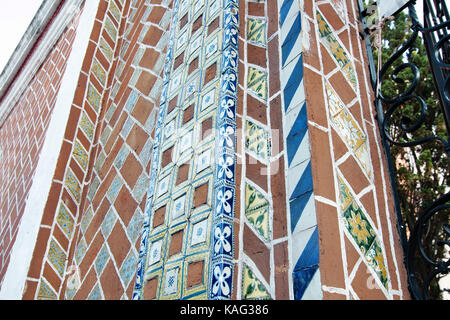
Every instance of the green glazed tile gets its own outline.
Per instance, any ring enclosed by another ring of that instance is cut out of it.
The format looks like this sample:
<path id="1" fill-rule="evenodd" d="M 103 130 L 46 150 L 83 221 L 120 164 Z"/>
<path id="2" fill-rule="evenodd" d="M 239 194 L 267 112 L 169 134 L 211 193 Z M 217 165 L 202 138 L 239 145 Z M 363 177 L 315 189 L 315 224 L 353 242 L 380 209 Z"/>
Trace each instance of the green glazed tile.
<path id="1" fill-rule="evenodd" d="M 379 279 L 385 288 L 388 289 L 388 276 L 384 258 L 383 251 L 379 243 L 378 238 L 376 238 L 367 252 L 365 256 L 366 260 L 373 269 L 377 275 Z"/>
<path id="2" fill-rule="evenodd" d="M 265 239 L 269 241 L 270 239 L 269 214 L 269 203 L 261 193 L 254 188 L 248 184 L 246 184 L 245 195 L 245 214 L 249 223 L 253 226 L 256 231 Z"/>
<path id="3" fill-rule="evenodd" d="M 246 134 L 245 145 L 248 150 L 253 152 L 257 155 L 261 157 L 266 160 L 269 158 L 269 149 L 268 134 L 263 128 L 256 124 L 252 122 L 247 120 L 246 123 Z"/>
<path id="4" fill-rule="evenodd" d="M 248 89 L 252 91 L 258 95 L 260 97 L 266 100 L 267 98 L 267 73 L 264 71 L 257 69 L 253 67 L 249 67 L 248 72 L 248 76 L 247 85 Z"/>
<path id="5" fill-rule="evenodd" d="M 266 21 L 262 19 L 249 18 L 247 24 L 247 40 L 258 44 L 266 45 Z"/>
<path id="6" fill-rule="evenodd" d="M 243 273 L 242 288 L 242 299 L 271 299 L 270 295 L 267 290 L 261 282 L 247 265 L 244 265 Z"/>
<path id="7" fill-rule="evenodd" d="M 355 242 L 364 255 L 367 252 L 375 239 L 376 236 L 374 230 L 361 209 L 357 204 L 353 201 L 349 206 L 343 213 L 344 223 L 346 228 Z"/>

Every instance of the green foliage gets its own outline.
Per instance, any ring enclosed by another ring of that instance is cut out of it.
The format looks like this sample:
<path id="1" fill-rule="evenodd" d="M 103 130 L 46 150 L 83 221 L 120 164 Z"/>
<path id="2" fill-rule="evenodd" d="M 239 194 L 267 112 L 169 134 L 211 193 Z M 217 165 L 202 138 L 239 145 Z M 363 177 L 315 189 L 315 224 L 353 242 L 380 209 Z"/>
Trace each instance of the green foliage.
<path id="1" fill-rule="evenodd" d="M 412 231 L 415 223 L 426 207 L 445 193 L 450 185 L 450 163 L 442 144 L 436 140 L 420 145 L 408 147 L 391 146 L 391 155 L 396 168 L 397 188 L 403 217 L 408 231 Z M 399 142 L 406 142 L 430 136 L 437 136 L 448 139 L 443 116 L 435 89 L 426 51 L 420 35 L 407 52 L 394 62 L 382 80 L 381 91 L 384 98 L 395 98 L 407 90 L 414 78 L 411 68 L 406 68 L 400 71 L 396 77 L 401 81 L 394 81 L 391 76 L 395 68 L 407 61 L 417 66 L 420 72 L 420 80 L 413 94 L 422 97 L 426 103 L 428 112 L 424 122 L 417 130 L 409 133 L 402 129 L 402 124 L 410 125 L 416 122 L 420 113 L 420 104 L 414 99 L 406 101 L 394 112 L 389 124 L 389 133 L 393 140 Z M 382 32 L 382 61 L 384 65 L 394 52 L 410 39 L 413 32 L 410 17 L 402 11 L 393 21 L 386 23 Z M 449 224 L 448 213 L 436 216 L 427 227 L 428 231 L 423 240 L 425 252 L 430 256 L 443 258 L 443 246 L 437 245 L 436 234 L 442 236 L 442 225 Z M 440 293 L 437 284 L 433 284 L 431 291 L 432 298 L 437 299 Z M 417 264 L 421 273 L 426 274 L 429 267 L 417 259 Z M 378 51 L 373 47 L 374 62 L 377 63 Z M 389 107 L 390 103 L 383 103 L 384 111 Z"/>

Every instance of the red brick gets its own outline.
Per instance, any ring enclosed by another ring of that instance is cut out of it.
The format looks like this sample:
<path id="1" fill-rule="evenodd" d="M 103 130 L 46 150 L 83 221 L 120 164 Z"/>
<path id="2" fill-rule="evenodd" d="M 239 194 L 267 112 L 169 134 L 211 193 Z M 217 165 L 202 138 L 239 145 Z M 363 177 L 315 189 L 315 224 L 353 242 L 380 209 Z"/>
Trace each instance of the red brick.
<path id="1" fill-rule="evenodd" d="M 122 188 L 119 193 L 115 202 L 114 203 L 114 207 L 126 226 L 127 226 L 132 217 L 133 216 L 138 204 L 137 203 L 133 198 L 128 190 L 125 186 L 122 186 Z"/>
<path id="2" fill-rule="evenodd" d="M 108 238 L 108 244 L 114 258 L 116 262 L 116 265 L 120 268 L 121 265 L 131 248 L 131 245 L 124 230 L 119 221 L 117 221 Z"/>

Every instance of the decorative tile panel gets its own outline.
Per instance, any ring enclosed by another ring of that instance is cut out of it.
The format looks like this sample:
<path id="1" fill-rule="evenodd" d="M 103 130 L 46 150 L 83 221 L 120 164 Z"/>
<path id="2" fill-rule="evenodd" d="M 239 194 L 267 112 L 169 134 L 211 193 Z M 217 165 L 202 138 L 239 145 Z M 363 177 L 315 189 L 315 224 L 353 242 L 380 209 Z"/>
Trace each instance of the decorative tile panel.
<path id="1" fill-rule="evenodd" d="M 321 11 L 317 11 L 316 15 L 321 43 L 325 46 L 340 68 L 340 69 L 351 86 L 356 92 L 357 88 L 356 74 L 352 63 L 350 57 L 350 55 L 340 41 L 334 34 L 332 29 L 329 24 L 320 12 Z"/>
<path id="2" fill-rule="evenodd" d="M 233 248 L 234 164 L 235 116 L 237 81 L 237 39 L 238 33 L 237 8 L 231 3 L 214 0 L 181 0 L 175 2 L 173 12 L 160 106 L 155 133 L 147 204 L 138 262 L 134 299 L 142 298 L 143 281 L 158 277 L 157 299 L 187 299 L 193 297 L 207 296 L 220 299 L 230 297 L 232 282 L 232 260 Z M 201 285 L 188 287 L 189 278 L 188 267 L 194 261 L 204 261 L 204 278 Z M 204 139 L 198 139 L 199 129 L 196 120 L 210 118 L 214 121 L 212 128 L 218 127 L 218 138 Z M 173 164 L 160 168 L 163 152 L 174 145 L 172 157 Z M 153 220 L 157 209 L 166 206 L 162 224 L 155 226 Z M 207 25 L 216 18 L 223 23 L 209 35 Z M 180 57 L 174 71 L 172 60 Z M 179 29 L 181 18 L 183 23 Z M 182 245 L 180 237 L 182 231 Z"/>
<path id="3" fill-rule="evenodd" d="M 60 246 L 56 241 L 52 239 L 50 243 L 48 252 L 47 257 L 47 258 L 55 269 L 57 270 L 58 274 L 62 277 L 63 277 L 65 269 L 66 258 L 66 254 Z"/>
<path id="4" fill-rule="evenodd" d="M 358 203 L 349 187 L 342 177 L 338 175 L 339 195 L 340 202 L 341 220 L 346 232 L 355 245 L 359 250 L 364 259 L 367 264 L 374 272 L 384 288 L 389 289 L 389 278 L 386 267 L 385 258 L 378 233 L 369 218 L 363 207 Z"/>
<path id="5" fill-rule="evenodd" d="M 326 83 L 326 90 L 328 102 L 328 108 L 330 116 L 331 124 L 347 146 L 353 153 L 366 174 L 370 178 L 372 178 L 372 169 L 370 163 L 369 151 L 367 147 L 368 144 L 367 137 L 351 113 L 341 100 L 336 92 L 329 83 Z"/>
<path id="6" fill-rule="evenodd" d="M 256 44 L 265 45 L 266 45 L 266 21 L 262 19 L 250 18 L 249 17 L 247 24 L 247 40 Z"/>
<path id="7" fill-rule="evenodd" d="M 257 124 L 251 121 L 247 120 L 246 123 L 246 129 L 245 146 L 247 150 L 255 154 L 259 157 L 265 160 L 268 160 L 270 156 L 269 153 L 269 139 L 268 134 L 264 128 Z"/>
<path id="8" fill-rule="evenodd" d="M 267 98 L 268 87 L 267 84 L 267 72 L 253 67 L 249 67 L 248 70 L 248 75 L 247 84 L 248 88 L 261 98 L 266 100 Z"/>
<path id="9" fill-rule="evenodd" d="M 249 267 L 246 264 L 243 269 L 243 278 L 242 295 L 243 299 L 271 299 L 271 297 L 267 290 L 259 279 L 255 275 Z"/>

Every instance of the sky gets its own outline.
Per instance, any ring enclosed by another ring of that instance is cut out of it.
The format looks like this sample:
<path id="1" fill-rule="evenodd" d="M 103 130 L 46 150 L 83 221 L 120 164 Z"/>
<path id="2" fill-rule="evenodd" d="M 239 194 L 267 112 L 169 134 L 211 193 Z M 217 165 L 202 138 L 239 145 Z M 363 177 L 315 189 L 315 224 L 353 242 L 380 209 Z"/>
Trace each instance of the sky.
<path id="1" fill-rule="evenodd" d="M 2 43 L 0 47 L 0 73 L 4 68 L 13 52 L 29 25 L 41 4 L 44 0 L 0 0 L 0 39 L 2 39 Z"/>

